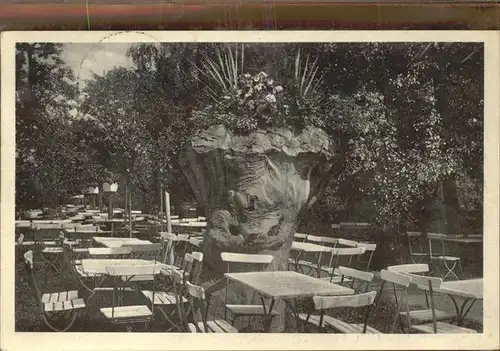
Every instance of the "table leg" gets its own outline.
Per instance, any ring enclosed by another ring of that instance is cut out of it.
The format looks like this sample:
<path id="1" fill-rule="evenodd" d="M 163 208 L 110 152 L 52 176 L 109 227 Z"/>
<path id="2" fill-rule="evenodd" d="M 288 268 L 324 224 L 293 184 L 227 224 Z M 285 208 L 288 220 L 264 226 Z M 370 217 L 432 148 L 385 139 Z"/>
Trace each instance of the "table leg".
<path id="1" fill-rule="evenodd" d="M 275 303 L 275 299 L 273 298 L 271 299 L 271 303 L 268 310 L 267 311 L 267 306 L 266 306 L 264 297 L 260 294 L 259 295 L 263 306 L 264 316 L 263 320 L 264 326 L 264 332 L 269 333 L 270 331 L 273 316 L 272 315 L 272 311 Z"/>
<path id="2" fill-rule="evenodd" d="M 457 325 L 461 326 L 465 318 L 474 304 L 476 300 L 477 299 L 471 299 L 469 298 L 464 300 L 461 307 L 459 309 L 458 303 L 453 295 L 448 295 L 451 299 L 455 307 L 457 315 Z"/>
<path id="3" fill-rule="evenodd" d="M 297 299 L 294 299 L 294 303 L 292 304 L 289 300 L 285 300 L 286 305 L 289 307 L 295 319 L 297 330 L 298 334 L 299 333 L 301 332 L 300 325 L 300 321 L 299 314 L 297 310 Z"/>

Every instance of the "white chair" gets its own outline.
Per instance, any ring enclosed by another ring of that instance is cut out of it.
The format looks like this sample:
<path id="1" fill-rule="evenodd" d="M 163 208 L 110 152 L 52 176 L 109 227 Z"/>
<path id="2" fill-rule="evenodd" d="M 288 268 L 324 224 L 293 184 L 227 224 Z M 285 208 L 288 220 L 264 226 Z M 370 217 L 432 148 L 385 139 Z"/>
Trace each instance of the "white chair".
<path id="1" fill-rule="evenodd" d="M 434 290 L 439 288 L 443 281 L 441 278 L 417 275 L 412 273 L 407 273 L 411 278 L 411 283 L 417 286 L 418 288 L 428 290 L 430 295 L 432 319 L 432 323 L 417 325 L 410 325 L 410 330 L 428 334 L 467 333 L 477 333 L 477 331 L 475 330 L 459 326 L 454 324 L 438 321 L 436 315 L 436 310 L 434 296 Z"/>
<path id="2" fill-rule="evenodd" d="M 400 312 L 403 317 L 409 316 L 412 324 L 418 324 L 427 323 L 432 321 L 434 315 L 437 321 L 441 321 L 452 320 L 456 318 L 456 314 L 437 309 L 432 310 L 430 304 L 428 293 L 426 290 L 422 290 L 425 296 L 426 304 L 426 308 L 422 309 L 412 310 L 407 309 L 406 312 Z M 423 262 L 419 264 L 411 264 L 395 265 L 387 267 L 387 271 L 396 272 L 401 274 L 416 273 L 429 273 L 429 266 Z M 393 294 L 396 294 L 395 290 Z"/>
<path id="3" fill-rule="evenodd" d="M 237 266 L 237 271 L 256 271 L 255 267 L 258 266 L 261 270 L 266 268 L 273 261 L 273 256 L 269 255 L 255 254 L 247 254 L 224 252 L 220 254 L 223 262 L 227 263 L 227 273 L 231 273 L 232 269 L 232 266 Z M 228 297 L 229 287 L 226 279 L 225 304 L 225 310 L 224 319 L 227 319 L 227 312 L 231 312 L 231 324 L 234 324 L 235 320 L 240 317 L 248 317 L 250 322 L 250 317 L 263 317 L 267 315 L 262 304 L 232 304 L 228 303 Z M 277 311 L 272 311 L 272 316 L 275 317 L 279 315 Z M 265 309 L 269 311 L 269 306 Z"/>
<path id="4" fill-rule="evenodd" d="M 316 311 L 319 311 L 319 314 L 312 315 L 299 314 L 299 317 L 309 323 L 315 325 L 318 329 L 329 328 L 341 333 L 356 334 L 381 334 L 381 332 L 368 325 L 368 320 L 377 295 L 377 291 L 373 291 L 365 293 L 339 296 L 314 296 L 313 299 Z M 363 319 L 363 323 L 348 323 L 342 320 L 325 314 L 327 310 L 338 308 L 364 308 L 365 309 Z"/>
<path id="5" fill-rule="evenodd" d="M 112 306 L 100 309 L 103 316 L 111 322 L 115 324 L 148 323 L 153 319 L 154 304 L 151 302 L 151 306 L 141 305 L 118 306 L 119 294 L 123 292 L 130 280 L 136 276 L 153 276 L 161 272 L 161 264 L 147 264 L 145 265 L 123 266 L 112 266 L 106 267 L 107 275 L 114 279 Z M 152 297 L 151 301 L 155 300 L 155 279 L 152 279 Z"/>
<path id="6" fill-rule="evenodd" d="M 173 321 L 172 317 L 177 312 L 182 319 L 181 308 L 184 312 L 185 307 L 183 305 L 189 301 L 186 298 L 182 296 L 181 291 L 184 288 L 183 283 L 189 278 L 197 284 L 199 280 L 203 262 L 203 253 L 199 252 L 195 252 L 191 253 L 186 253 L 181 271 L 174 268 L 161 269 L 161 273 L 164 278 L 169 280 L 171 287 L 171 291 L 157 291 L 153 302 L 153 291 L 149 290 L 142 290 L 142 294 L 151 302 L 153 303 L 154 308 L 158 309 L 162 314 L 167 322 L 171 324 L 171 329 L 176 329 L 182 332 L 182 327 L 180 324 Z M 182 275 L 180 279 L 176 278 L 178 274 Z"/>
<path id="7" fill-rule="evenodd" d="M 78 291 L 74 290 L 69 291 L 42 293 L 39 287 L 38 282 L 35 276 L 34 267 L 33 253 L 31 250 L 24 253 L 24 261 L 30 277 L 36 296 L 37 303 L 40 309 L 43 322 L 53 331 L 62 332 L 69 330 L 80 313 L 85 307 L 85 303 L 83 299 L 79 297 Z M 58 325 L 58 322 L 63 321 L 62 325 Z"/>
<path id="8" fill-rule="evenodd" d="M 192 323 L 188 324 L 189 331 L 193 333 L 238 333 L 238 330 L 235 328 L 225 320 L 220 319 L 210 320 L 207 319 L 207 313 L 208 307 L 206 302 L 205 291 L 203 287 L 195 285 L 187 281 L 185 282 L 191 309 Z"/>
<path id="9" fill-rule="evenodd" d="M 431 262 L 433 266 L 444 281 L 449 276 L 453 276 L 457 280 L 459 279 L 454 270 L 458 267 L 463 276 L 463 271 L 461 263 L 460 257 L 452 256 L 446 254 L 445 247 L 446 234 L 431 233 L 427 233 L 427 237 L 429 244 L 429 254 Z M 433 248 L 433 242 L 438 244 L 440 251 L 436 252 Z M 444 274 L 441 271 L 440 267 L 441 263 L 446 270 Z"/>
<path id="10" fill-rule="evenodd" d="M 366 271 L 370 271 L 370 267 L 373 257 L 374 253 L 377 247 L 377 245 L 373 243 L 369 243 L 359 242 L 356 247 L 364 247 L 365 249 L 365 254 L 359 256 L 358 265 L 361 265 L 366 264 L 366 266 L 362 268 Z M 362 258 L 366 256 L 367 255 L 368 255 L 368 259 L 364 262 Z"/>
<path id="11" fill-rule="evenodd" d="M 305 267 L 309 268 L 308 274 L 314 269 L 316 270 L 316 274 L 319 278 L 320 274 L 319 267 L 321 264 L 324 252 L 315 253 L 315 261 L 299 260 L 298 264 L 302 272 L 304 273 L 304 269 Z M 311 243 L 322 246 L 325 246 L 334 248 L 338 242 L 337 238 L 323 236 L 307 235 L 305 241 Z"/>
<path id="12" fill-rule="evenodd" d="M 410 259 L 413 264 L 417 264 L 428 260 L 429 254 L 424 250 L 423 239 L 423 232 L 408 231 L 406 232 L 408 248 L 410 256 Z"/>
<path id="13" fill-rule="evenodd" d="M 366 250 L 365 247 L 345 247 L 343 248 L 332 248 L 331 251 L 329 263 L 327 266 L 320 266 L 319 269 L 323 272 L 327 273 L 329 275 L 320 279 L 325 280 L 334 283 L 338 283 L 342 278 L 336 268 L 342 264 L 347 267 L 351 266 L 353 259 L 365 253 Z M 345 262 L 341 262 L 342 259 Z"/>

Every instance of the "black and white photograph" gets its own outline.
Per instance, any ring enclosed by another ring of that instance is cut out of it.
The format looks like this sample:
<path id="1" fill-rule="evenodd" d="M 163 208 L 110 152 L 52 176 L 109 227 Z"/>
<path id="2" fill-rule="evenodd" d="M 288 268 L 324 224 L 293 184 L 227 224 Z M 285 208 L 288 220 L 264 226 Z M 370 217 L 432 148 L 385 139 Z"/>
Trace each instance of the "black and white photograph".
<path id="1" fill-rule="evenodd" d="M 352 40 L 329 38 L 324 32 L 312 32 L 304 39 L 253 32 L 253 36 L 199 33 L 189 41 L 185 33 L 122 39 L 123 33 L 93 33 L 95 40 L 46 34 L 29 35 L 10 38 L 9 61 L 2 56 L 2 76 L 12 68 L 9 91 L 2 86 L 2 100 L 9 99 L 12 109 L 2 108 L 2 129 L 9 122 L 12 136 L 2 131 L 2 255 L 8 249 L 13 282 L 9 293 L 2 278 L 2 294 L 11 294 L 13 328 L 19 343 L 24 334 L 101 333 L 151 338 L 203 333 L 275 335 L 288 334 L 300 339 L 317 333 L 330 347 L 342 338 L 376 334 L 378 338 L 406 336 L 424 341 L 426 335 L 445 334 L 451 348 L 480 344 L 494 338 L 498 306 L 498 277 L 489 278 L 498 273 L 498 188 L 491 176 L 498 176 L 498 130 L 498 95 L 488 95 L 489 88 L 498 89 L 498 76 L 488 76 L 498 72 L 498 55 L 488 62 L 488 36 L 426 36 L 399 40 L 376 33 L 364 40 L 351 33 Z M 8 172 L 3 163 L 12 161 Z"/>

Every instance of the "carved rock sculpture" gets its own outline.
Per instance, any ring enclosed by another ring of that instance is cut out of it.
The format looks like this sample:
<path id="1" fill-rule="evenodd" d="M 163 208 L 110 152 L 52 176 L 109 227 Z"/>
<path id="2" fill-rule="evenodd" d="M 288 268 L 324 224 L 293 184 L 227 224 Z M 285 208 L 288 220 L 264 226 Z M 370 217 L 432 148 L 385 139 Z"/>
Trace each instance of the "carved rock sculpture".
<path id="1" fill-rule="evenodd" d="M 227 267 L 221 263 L 220 252 L 260 253 L 271 254 L 274 258 L 271 270 L 286 270 L 289 253 L 300 212 L 312 205 L 332 167 L 335 155 L 334 144 L 323 130 L 313 127 L 306 127 L 302 130 L 296 131 L 286 128 L 277 128 L 266 130 L 257 130 L 247 135 L 238 135 L 231 132 L 221 125 L 216 125 L 195 135 L 185 147 L 180 155 L 180 164 L 198 200 L 205 208 L 208 224 L 204 239 L 205 262 L 217 273 L 223 273 Z"/>

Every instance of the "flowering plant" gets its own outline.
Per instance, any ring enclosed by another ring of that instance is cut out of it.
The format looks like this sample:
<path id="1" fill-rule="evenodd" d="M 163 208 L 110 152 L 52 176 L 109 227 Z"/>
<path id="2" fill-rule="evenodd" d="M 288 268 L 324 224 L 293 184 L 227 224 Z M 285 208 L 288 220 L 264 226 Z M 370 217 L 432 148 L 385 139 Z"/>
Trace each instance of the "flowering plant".
<path id="1" fill-rule="evenodd" d="M 317 90 L 320 80 L 316 76 L 315 62 L 311 66 L 307 60 L 305 69 L 300 66 L 300 51 L 296 61 L 296 70 L 294 80 L 280 84 L 273 79 L 264 71 L 253 75 L 239 70 L 236 64 L 221 64 L 218 68 L 216 62 L 207 57 L 207 63 L 203 70 L 199 69 L 200 74 L 206 76 L 211 81 L 206 86 L 214 103 L 193 112 L 194 125 L 204 128 L 210 125 L 222 124 L 228 129 L 241 133 L 247 133 L 258 128 L 265 128 L 279 126 L 288 126 L 301 128 L 307 125 L 323 127 L 325 115 L 321 107 L 321 95 Z M 236 53 L 233 59 L 230 49 L 223 57 L 220 53 L 219 62 L 238 62 Z"/>
<path id="2" fill-rule="evenodd" d="M 246 73 L 238 77 L 238 85 L 227 91 L 213 103 L 200 110 L 194 111 L 193 116 L 198 126 L 203 127 L 209 124 L 222 124 L 232 130 L 239 132 L 249 132 L 259 127 L 282 126 L 290 125 L 301 126 L 308 124 L 322 127 L 323 119 L 318 113 L 319 109 L 313 101 L 296 96 L 290 90 L 285 90 L 281 84 L 277 83 L 264 72 L 253 75 Z"/>

